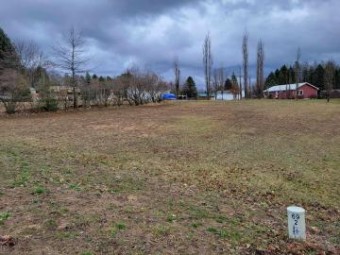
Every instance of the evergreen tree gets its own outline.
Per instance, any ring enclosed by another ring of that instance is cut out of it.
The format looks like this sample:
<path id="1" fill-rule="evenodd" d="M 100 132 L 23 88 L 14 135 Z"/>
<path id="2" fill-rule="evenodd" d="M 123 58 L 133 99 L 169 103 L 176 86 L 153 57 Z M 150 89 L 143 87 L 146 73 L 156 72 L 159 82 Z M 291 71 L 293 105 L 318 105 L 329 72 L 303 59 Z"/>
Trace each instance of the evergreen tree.
<path id="1" fill-rule="evenodd" d="M 288 69 L 286 65 L 283 65 L 279 71 L 278 82 L 278 84 L 289 84 L 289 78 L 288 80 L 289 74 Z"/>
<path id="2" fill-rule="evenodd" d="M 265 82 L 265 88 L 268 88 L 274 86 L 278 84 L 277 81 L 276 76 L 272 71 L 268 76 Z"/>
<path id="3" fill-rule="evenodd" d="M 326 64 L 322 63 L 313 65 L 308 65 L 306 62 L 301 68 L 300 78 L 300 82 L 307 82 L 312 84 L 320 89 L 320 91 L 325 90 L 325 70 Z M 295 84 L 296 80 L 295 69 L 291 66 L 288 67 L 284 64 L 280 69 L 276 69 L 275 72 L 271 72 L 266 79 L 266 88 L 276 85 Z M 339 66 L 335 66 L 334 73 L 334 84 L 333 89 L 340 89 L 340 70 Z"/>
<path id="4" fill-rule="evenodd" d="M 274 75 L 275 73 L 275 77 L 276 83 L 278 83 L 280 74 L 280 70 L 278 69 L 276 69 Z"/>
<path id="5" fill-rule="evenodd" d="M 188 98 L 197 98 L 197 89 L 194 81 L 192 77 L 190 75 L 187 79 L 183 89 L 183 93 L 187 95 Z"/>
<path id="6" fill-rule="evenodd" d="M 299 80 L 297 81 L 295 80 L 299 77 L 295 75 L 295 71 L 296 72 L 292 66 L 290 66 L 288 70 L 288 81 L 287 79 L 288 84 L 290 84 L 294 83 L 299 82 Z M 296 68 L 300 68 L 299 66 Z"/>
<path id="7" fill-rule="evenodd" d="M 38 66 L 35 72 L 35 79 L 39 82 L 43 79 L 47 82 L 51 81 L 50 80 L 49 74 L 48 73 L 46 69 L 47 68 L 40 67 L 42 66 Z"/>
<path id="8" fill-rule="evenodd" d="M 239 86 L 238 83 L 237 77 L 236 76 L 234 72 L 233 71 L 231 79 L 233 86 Z"/>
<path id="9" fill-rule="evenodd" d="M 334 89 L 340 89 L 340 70 L 338 67 L 335 72 L 335 80 Z"/>
<path id="10" fill-rule="evenodd" d="M 85 80 L 86 84 L 89 85 L 91 84 L 91 76 L 88 71 L 87 73 L 86 71 Z"/>
<path id="11" fill-rule="evenodd" d="M 9 38 L 5 33 L 1 27 L 0 30 L 0 59 L 3 60 L 4 60 L 7 55 L 8 57 L 8 53 L 14 53 L 15 51 L 10 39 Z"/>
<path id="12" fill-rule="evenodd" d="M 230 90 L 232 87 L 232 80 L 228 78 L 227 78 L 224 85 L 224 89 L 226 90 Z"/>
<path id="13" fill-rule="evenodd" d="M 310 82 L 309 79 L 309 74 L 310 72 L 308 64 L 304 64 L 306 65 L 303 65 L 302 70 L 302 81 L 306 82 Z"/>
<path id="14" fill-rule="evenodd" d="M 14 47 L 4 31 L 0 27 L 0 102 L 2 102 L 5 108 L 7 113 L 14 113 L 16 110 L 17 103 L 23 99 L 28 99 L 30 96 L 30 92 L 25 81 L 19 59 Z"/>
<path id="15" fill-rule="evenodd" d="M 313 82 L 312 84 L 318 87 L 322 90 L 324 89 L 324 69 L 323 65 L 319 64 L 316 68 L 313 74 L 312 78 Z"/>
<path id="16" fill-rule="evenodd" d="M 234 99 L 238 98 L 236 97 L 241 95 L 238 95 L 241 93 L 237 78 L 234 72 L 233 71 L 231 78 L 232 86 L 230 90 L 233 95 Z"/>
<path id="17" fill-rule="evenodd" d="M 5 33 L 1 27 L 0 28 L 0 71 L 5 69 L 6 68 L 16 68 L 18 63 L 18 60 L 15 48 L 12 43 L 8 36 Z"/>
<path id="18" fill-rule="evenodd" d="M 37 88 L 39 92 L 39 107 L 41 110 L 50 111 L 57 111 L 58 109 L 58 101 L 55 94 L 51 89 L 51 83 L 48 74 L 44 68 L 41 68 L 39 79 L 37 82 Z"/>

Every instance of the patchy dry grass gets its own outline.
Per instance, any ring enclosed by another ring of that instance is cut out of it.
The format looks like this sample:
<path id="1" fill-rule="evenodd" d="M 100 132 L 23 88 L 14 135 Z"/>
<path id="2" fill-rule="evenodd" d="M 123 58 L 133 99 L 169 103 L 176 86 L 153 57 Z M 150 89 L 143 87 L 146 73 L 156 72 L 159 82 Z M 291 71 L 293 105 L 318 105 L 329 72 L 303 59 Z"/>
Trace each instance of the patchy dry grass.
<path id="1" fill-rule="evenodd" d="M 322 251 L 337 255 L 340 245 L 340 187 L 340 109 L 337 100 L 328 104 L 322 101 L 271 101 L 262 100 L 237 102 L 176 102 L 152 106 L 34 115 L 27 117 L 1 117 L 0 125 L 0 235 L 12 235 L 19 241 L 13 248 L 0 247 L 0 254 L 288 254 L 317 254 Z M 286 236 L 286 207 L 292 204 L 300 205 L 307 209 L 308 237 L 305 243 L 288 240 Z"/>

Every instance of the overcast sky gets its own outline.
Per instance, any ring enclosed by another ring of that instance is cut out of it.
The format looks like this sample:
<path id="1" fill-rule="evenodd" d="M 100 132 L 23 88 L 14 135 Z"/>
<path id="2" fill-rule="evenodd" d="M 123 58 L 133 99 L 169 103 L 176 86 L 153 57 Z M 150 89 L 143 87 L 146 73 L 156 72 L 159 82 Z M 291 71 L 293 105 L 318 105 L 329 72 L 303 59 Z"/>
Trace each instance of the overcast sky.
<path id="1" fill-rule="evenodd" d="M 266 73 L 284 64 L 292 64 L 296 57 L 297 47 L 301 48 L 301 61 L 312 62 L 332 59 L 340 64 L 340 14 L 340 0 L 334 0 L 173 0 L 7 0 L 1 2 L 0 15 L 0 25 L 12 40 L 19 39 L 36 41 L 47 55 L 51 55 L 50 49 L 72 25 L 81 30 L 87 42 L 87 47 L 91 62 L 92 74 L 117 76 L 132 65 L 154 70 L 170 81 L 174 77 L 172 68 L 174 57 L 178 57 L 183 81 L 190 74 L 199 85 L 203 84 L 202 47 L 205 35 L 209 32 L 211 37 L 214 67 L 224 66 L 228 72 L 237 71 L 242 61 L 241 49 L 242 37 L 246 30 L 249 35 L 249 53 L 251 69 L 255 66 L 257 41 L 261 39 L 264 43 Z"/>

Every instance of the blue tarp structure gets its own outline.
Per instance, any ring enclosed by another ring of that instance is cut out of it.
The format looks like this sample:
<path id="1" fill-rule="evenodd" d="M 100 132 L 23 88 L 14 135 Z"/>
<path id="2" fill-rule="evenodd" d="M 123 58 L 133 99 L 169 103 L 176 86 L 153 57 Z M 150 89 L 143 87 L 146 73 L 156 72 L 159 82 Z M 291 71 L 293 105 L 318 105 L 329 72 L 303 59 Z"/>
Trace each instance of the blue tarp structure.
<path id="1" fill-rule="evenodd" d="M 176 100 L 176 95 L 175 95 L 171 93 L 167 93 L 162 95 L 162 100 Z"/>

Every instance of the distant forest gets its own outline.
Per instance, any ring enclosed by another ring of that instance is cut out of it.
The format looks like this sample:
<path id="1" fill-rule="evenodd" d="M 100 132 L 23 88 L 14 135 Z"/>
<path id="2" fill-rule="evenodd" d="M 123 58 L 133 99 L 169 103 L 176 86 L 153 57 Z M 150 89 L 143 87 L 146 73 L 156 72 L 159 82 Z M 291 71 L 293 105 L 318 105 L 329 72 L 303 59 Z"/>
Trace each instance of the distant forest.
<path id="1" fill-rule="evenodd" d="M 325 90 L 325 63 L 316 64 L 312 65 L 306 64 L 302 67 L 299 76 L 299 82 L 308 82 L 317 87 L 321 90 Z M 296 78 L 294 67 L 290 66 L 283 65 L 282 67 L 272 72 L 270 72 L 266 79 L 265 84 L 266 88 L 276 85 L 291 84 L 296 82 Z M 335 69 L 333 85 L 333 89 L 340 89 L 340 67 L 336 65 Z"/>

